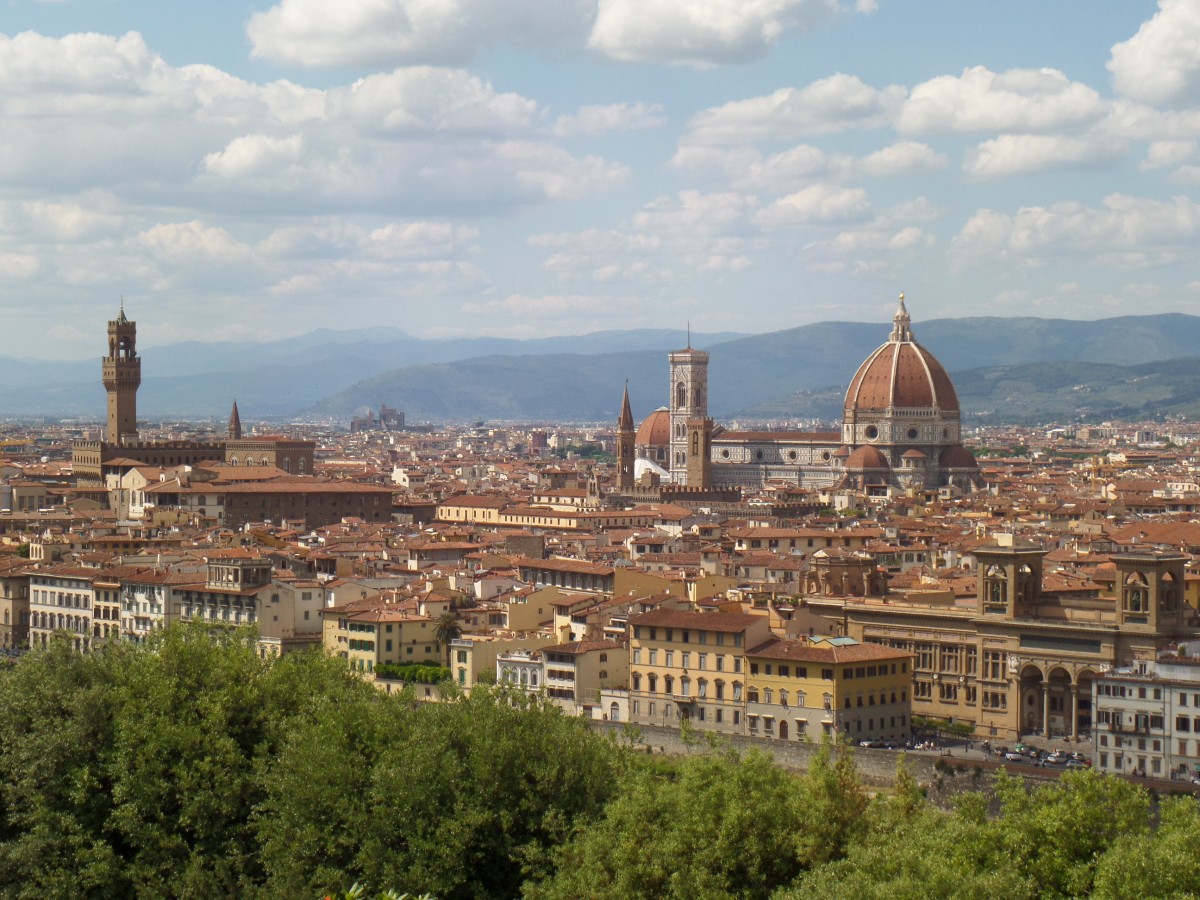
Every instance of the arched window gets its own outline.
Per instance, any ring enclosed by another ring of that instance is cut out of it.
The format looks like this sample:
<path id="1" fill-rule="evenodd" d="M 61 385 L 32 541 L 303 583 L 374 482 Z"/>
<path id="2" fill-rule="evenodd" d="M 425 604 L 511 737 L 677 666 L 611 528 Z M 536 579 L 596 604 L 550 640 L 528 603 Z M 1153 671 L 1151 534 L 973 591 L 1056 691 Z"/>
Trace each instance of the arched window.
<path id="1" fill-rule="evenodd" d="M 779 692 L 779 702 L 781 706 L 786 707 L 788 706 L 788 691 L 782 688 Z"/>
<path id="2" fill-rule="evenodd" d="M 668 675 L 663 678 L 664 686 L 664 693 L 669 694 L 673 694 L 674 681 L 673 676 Z"/>
<path id="3" fill-rule="evenodd" d="M 677 407 L 684 407 L 686 404 L 686 388 L 684 382 L 680 381 L 676 387 L 676 403 Z"/>
<path id="4" fill-rule="evenodd" d="M 654 673 L 647 676 L 648 684 L 648 692 L 653 693 L 657 692 L 657 677 Z"/>
<path id="5" fill-rule="evenodd" d="M 641 673 L 634 673 L 632 677 L 633 691 L 641 691 Z"/>
<path id="6" fill-rule="evenodd" d="M 306 462 L 304 458 L 301 458 L 298 463 L 298 474 L 304 475 L 306 471 Z"/>
<path id="7" fill-rule="evenodd" d="M 771 688 L 768 687 L 763 690 L 763 702 L 770 705 L 773 701 L 773 692 Z"/>
<path id="8" fill-rule="evenodd" d="M 1139 572 L 1133 572 L 1126 578 L 1123 591 L 1124 597 L 1124 607 L 1127 612 L 1139 613 L 1148 611 L 1148 586 L 1145 576 Z"/>

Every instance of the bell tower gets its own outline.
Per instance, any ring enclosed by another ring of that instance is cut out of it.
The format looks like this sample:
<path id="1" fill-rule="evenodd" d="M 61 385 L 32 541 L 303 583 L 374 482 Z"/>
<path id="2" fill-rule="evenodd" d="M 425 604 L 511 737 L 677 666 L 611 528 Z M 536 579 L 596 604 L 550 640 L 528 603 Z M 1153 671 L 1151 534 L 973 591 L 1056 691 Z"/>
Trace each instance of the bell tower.
<path id="1" fill-rule="evenodd" d="M 102 377 L 107 396 L 107 423 L 105 437 L 106 442 L 112 445 L 119 445 L 137 440 L 136 397 L 141 378 L 140 358 L 136 351 L 136 323 L 127 319 L 122 303 L 118 319 L 108 321 L 108 354 L 102 361 Z"/>
<path id="2" fill-rule="evenodd" d="M 684 350 L 671 352 L 669 356 L 670 372 L 670 451 L 669 468 L 673 483 L 680 485 L 703 486 L 696 479 L 702 478 L 708 460 L 699 458 L 701 454 L 708 455 L 708 446 L 703 434 L 705 419 L 709 422 L 708 429 L 711 434 L 711 424 L 707 411 L 707 389 L 709 354 L 689 347 Z M 700 434 L 689 434 L 689 428 L 694 432 L 699 428 Z"/>
<path id="3" fill-rule="evenodd" d="M 635 430 L 628 392 L 628 386 L 626 383 L 616 434 L 617 490 L 624 491 L 632 489 L 634 485 Z"/>

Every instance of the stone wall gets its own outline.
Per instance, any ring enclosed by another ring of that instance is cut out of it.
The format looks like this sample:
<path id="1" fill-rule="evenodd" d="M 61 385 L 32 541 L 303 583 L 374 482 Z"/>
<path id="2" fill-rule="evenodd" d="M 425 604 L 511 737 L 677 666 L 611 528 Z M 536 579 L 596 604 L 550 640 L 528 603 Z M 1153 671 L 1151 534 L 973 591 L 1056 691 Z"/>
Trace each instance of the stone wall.
<path id="1" fill-rule="evenodd" d="M 934 784 L 939 780 L 938 762 L 971 768 L 972 764 L 969 760 L 909 754 L 892 751 L 853 747 L 855 761 L 864 783 L 875 786 L 891 786 L 894 782 L 899 757 L 904 756 L 907 769 L 921 785 Z M 631 733 L 637 734 L 637 744 L 652 751 L 673 754 L 688 754 L 707 751 L 709 733 L 693 730 L 690 741 L 685 741 L 678 729 L 606 722 L 593 722 L 592 726 L 621 740 Z M 737 735 L 721 735 L 716 739 L 740 752 L 756 749 L 771 755 L 780 766 L 806 771 L 820 749 L 821 744 L 796 741 L 780 741 Z"/>

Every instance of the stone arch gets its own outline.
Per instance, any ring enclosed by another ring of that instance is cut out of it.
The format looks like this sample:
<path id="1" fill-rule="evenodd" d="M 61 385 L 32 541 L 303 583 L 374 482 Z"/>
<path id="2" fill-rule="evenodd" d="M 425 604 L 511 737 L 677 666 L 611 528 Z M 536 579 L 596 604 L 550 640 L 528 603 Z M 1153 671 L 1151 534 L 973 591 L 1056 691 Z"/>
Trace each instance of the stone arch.
<path id="1" fill-rule="evenodd" d="M 1045 675 L 1039 666 L 1029 663 L 1020 669 L 1018 699 L 1019 706 L 1018 733 L 1040 733 L 1043 729 L 1045 716 L 1044 699 L 1046 680 Z"/>

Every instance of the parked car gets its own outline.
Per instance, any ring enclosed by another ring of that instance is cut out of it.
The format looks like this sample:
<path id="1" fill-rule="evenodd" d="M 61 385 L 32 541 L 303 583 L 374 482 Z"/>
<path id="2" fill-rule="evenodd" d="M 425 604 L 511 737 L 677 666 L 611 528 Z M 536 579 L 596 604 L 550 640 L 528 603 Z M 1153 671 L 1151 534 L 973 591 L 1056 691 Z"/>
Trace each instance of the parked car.
<path id="1" fill-rule="evenodd" d="M 1016 762 L 1027 763 L 1028 761 L 1024 755 L 1016 751 L 1009 751 L 1004 754 L 1004 759 L 1009 761 Z"/>
<path id="2" fill-rule="evenodd" d="M 1090 764 L 1083 759 L 1071 758 L 1065 764 L 1067 769 L 1082 769 L 1089 768 Z"/>

